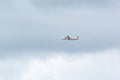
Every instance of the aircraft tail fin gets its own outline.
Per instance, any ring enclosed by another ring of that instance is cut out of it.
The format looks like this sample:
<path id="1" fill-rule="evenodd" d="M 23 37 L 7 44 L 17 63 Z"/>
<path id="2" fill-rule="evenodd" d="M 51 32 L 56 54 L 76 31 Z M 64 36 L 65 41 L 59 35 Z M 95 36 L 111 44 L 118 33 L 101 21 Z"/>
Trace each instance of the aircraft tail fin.
<path id="1" fill-rule="evenodd" d="M 67 34 L 67 39 L 70 40 L 70 36 L 68 35 Z"/>

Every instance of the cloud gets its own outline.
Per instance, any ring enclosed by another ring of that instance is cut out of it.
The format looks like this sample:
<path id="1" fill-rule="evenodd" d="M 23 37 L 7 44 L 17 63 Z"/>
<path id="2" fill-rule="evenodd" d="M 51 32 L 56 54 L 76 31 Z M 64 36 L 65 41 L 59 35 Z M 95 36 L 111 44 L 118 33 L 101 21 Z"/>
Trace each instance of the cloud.
<path id="1" fill-rule="evenodd" d="M 26 49 L 39 49 L 48 50 L 73 51 L 88 51 L 101 50 L 111 48 L 115 48 L 120 46 L 120 38 L 118 37 L 120 33 L 119 30 L 120 29 L 119 24 L 120 26 L 119 19 L 119 14 L 120 14 L 118 5 L 115 5 L 108 8 L 102 8 L 94 7 L 96 8 L 86 7 L 78 7 L 80 6 L 72 7 L 63 7 L 59 8 L 59 7 L 46 8 L 42 7 L 42 9 L 38 9 L 34 4 L 32 1 L 24 0 L 12 0 L 11 2 L 5 1 L 6 2 L 1 2 L 1 4 L 3 3 L 7 7 L 7 3 L 9 3 L 10 7 L 8 7 L 10 9 L 4 9 L 4 5 L 3 7 L 3 11 L 1 11 L 0 16 L 0 47 L 1 51 L 17 50 Z M 63 41 L 62 42 L 61 37 L 67 36 L 65 35 L 69 35 L 73 37 L 75 36 L 79 36 L 80 37 L 79 41 L 72 42 L 68 41 Z"/>
<path id="2" fill-rule="evenodd" d="M 119 55 L 120 51 L 119 49 L 113 50 L 110 48 L 119 48 L 120 44 L 120 39 L 118 36 L 120 35 L 119 10 L 119 2 L 115 1 L 106 0 L 105 4 L 110 2 L 112 2 L 118 5 L 110 5 L 110 3 L 108 7 L 100 7 L 96 6 L 95 8 L 91 7 L 92 4 L 99 4 L 98 0 L 94 1 L 85 1 L 69 0 L 69 4 L 67 0 L 54 2 L 55 1 L 46 1 L 48 0 L 43 1 L 13 0 L 10 1 L 6 0 L 0 0 L 0 12 L 1 10 L 0 17 L 0 80 L 58 80 L 82 80 L 98 80 L 98 79 L 102 80 L 106 79 L 111 80 L 119 80 L 120 68 L 119 70 L 120 65 L 119 61 L 120 61 Z M 60 38 L 69 34 L 71 36 L 80 36 L 80 41 L 64 41 Z M 87 7 L 80 7 L 78 3 L 85 3 L 82 5 L 86 6 L 88 3 Z M 109 48 L 110 50 L 101 52 Z M 100 1 L 104 5 L 104 2 Z M 83 50 L 86 53 L 82 53 Z M 56 7 L 60 5 L 61 7 Z"/>
<path id="3" fill-rule="evenodd" d="M 97 6 L 105 6 L 103 7 L 108 6 L 112 6 L 110 5 L 115 4 L 113 3 L 119 1 L 117 0 L 43 0 L 45 1 L 41 0 L 31 0 L 34 4 L 36 6 L 40 8 L 43 7 L 41 8 L 45 7 L 49 7 L 47 8 L 52 7 L 68 7 L 73 6 L 71 7 L 76 6 L 81 6 L 79 7 L 83 6 L 87 6 L 86 7 L 90 6 L 94 6 L 92 5 Z"/>
<path id="4" fill-rule="evenodd" d="M 85 80 L 100 80 L 119 80 L 120 78 L 119 74 L 120 74 L 120 67 L 119 63 L 120 59 L 120 50 L 118 49 L 110 49 L 112 50 L 100 51 L 102 52 L 88 53 L 77 53 L 71 54 L 63 52 L 52 52 L 52 55 L 50 51 L 46 54 L 42 52 L 45 55 L 36 55 L 35 53 L 37 52 L 33 52 L 35 54 L 25 56 L 20 56 L 20 53 L 19 56 L 20 57 L 12 55 L 6 58 L 2 59 L 0 59 L 0 79 L 3 80 L 42 80 L 80 80 L 80 79 Z M 24 53 L 26 53 L 25 51 Z M 40 53 L 39 51 L 38 53 Z M 59 53 L 61 54 L 58 54 Z"/>

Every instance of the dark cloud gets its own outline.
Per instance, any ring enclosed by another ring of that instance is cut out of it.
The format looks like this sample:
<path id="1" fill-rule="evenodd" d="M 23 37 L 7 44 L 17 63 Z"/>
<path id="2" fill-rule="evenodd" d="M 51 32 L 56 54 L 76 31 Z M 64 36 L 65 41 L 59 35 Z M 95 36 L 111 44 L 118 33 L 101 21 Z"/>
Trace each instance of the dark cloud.
<path id="1" fill-rule="evenodd" d="M 54 6 L 58 7 L 62 7 L 69 6 L 67 7 L 78 6 L 89 6 L 87 7 L 95 5 L 96 6 L 105 6 L 113 4 L 115 1 L 118 1 L 116 0 L 43 0 L 45 1 L 41 0 L 31 0 L 31 2 L 32 2 L 36 5 L 34 6 L 38 6 L 42 8 L 43 7 L 56 7 Z"/>

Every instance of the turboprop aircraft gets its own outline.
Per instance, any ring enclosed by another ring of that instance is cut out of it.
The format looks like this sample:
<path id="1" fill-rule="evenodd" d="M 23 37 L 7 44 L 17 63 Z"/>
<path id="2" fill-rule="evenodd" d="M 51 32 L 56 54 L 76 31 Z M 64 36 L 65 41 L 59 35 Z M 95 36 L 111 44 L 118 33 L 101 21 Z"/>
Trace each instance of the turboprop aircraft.
<path id="1" fill-rule="evenodd" d="M 79 40 L 79 36 L 73 37 L 75 38 L 71 38 L 71 37 L 67 35 L 68 36 L 61 38 L 64 40 Z"/>

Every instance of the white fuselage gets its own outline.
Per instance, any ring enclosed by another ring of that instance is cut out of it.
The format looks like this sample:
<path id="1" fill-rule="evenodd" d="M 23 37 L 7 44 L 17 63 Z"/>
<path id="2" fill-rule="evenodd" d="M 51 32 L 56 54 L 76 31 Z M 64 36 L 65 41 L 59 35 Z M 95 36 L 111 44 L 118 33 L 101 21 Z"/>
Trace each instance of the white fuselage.
<path id="1" fill-rule="evenodd" d="M 79 40 L 79 39 L 78 35 L 77 37 L 73 38 L 64 37 L 63 40 Z"/>

